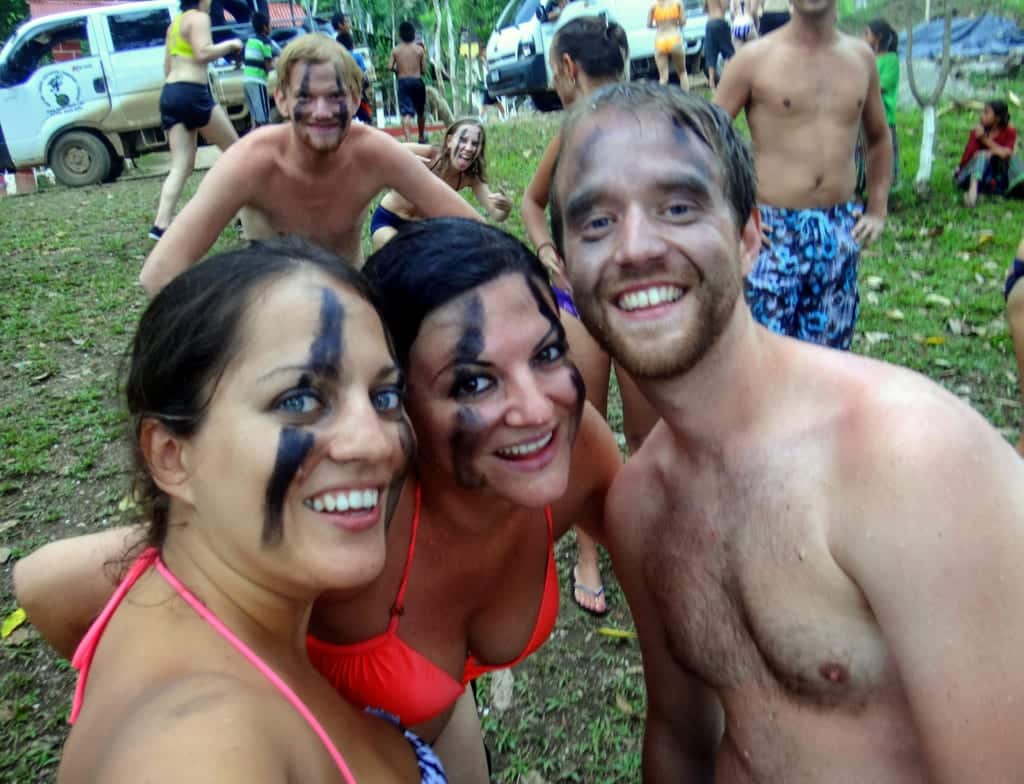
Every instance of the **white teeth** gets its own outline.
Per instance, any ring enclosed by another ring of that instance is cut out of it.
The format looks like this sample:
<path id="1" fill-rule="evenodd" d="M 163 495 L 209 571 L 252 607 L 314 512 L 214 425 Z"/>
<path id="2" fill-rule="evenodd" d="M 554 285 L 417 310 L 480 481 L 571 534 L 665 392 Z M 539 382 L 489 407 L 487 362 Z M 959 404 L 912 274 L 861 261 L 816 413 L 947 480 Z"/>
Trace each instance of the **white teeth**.
<path id="1" fill-rule="evenodd" d="M 618 306 L 625 311 L 631 311 L 649 307 L 654 307 L 664 303 L 674 302 L 683 296 L 683 291 L 679 288 L 672 286 L 660 286 L 642 290 L 629 292 L 619 297 Z"/>
<path id="2" fill-rule="evenodd" d="M 532 442 L 504 449 L 498 450 L 499 454 L 504 456 L 517 457 L 527 455 L 539 451 L 548 445 L 553 437 L 553 430 L 544 436 Z"/>
<path id="3" fill-rule="evenodd" d="M 318 512 L 346 512 L 352 510 L 372 509 L 377 506 L 379 498 L 379 489 L 358 489 L 333 493 L 326 493 L 313 499 L 304 502 L 306 506 L 311 508 Z"/>

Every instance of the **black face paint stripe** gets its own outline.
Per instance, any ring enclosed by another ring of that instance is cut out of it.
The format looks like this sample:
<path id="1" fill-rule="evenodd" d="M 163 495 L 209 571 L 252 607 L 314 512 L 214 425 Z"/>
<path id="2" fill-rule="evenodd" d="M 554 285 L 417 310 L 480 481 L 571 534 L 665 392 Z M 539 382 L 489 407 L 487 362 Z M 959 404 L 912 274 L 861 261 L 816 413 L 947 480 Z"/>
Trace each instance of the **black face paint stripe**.
<path id="1" fill-rule="evenodd" d="M 556 331 L 563 342 L 567 339 L 565 329 L 547 297 L 545 297 L 538 282 L 531 277 L 525 280 L 541 314 L 551 323 L 552 329 Z M 576 391 L 576 399 L 574 405 L 574 413 L 571 436 L 574 440 L 581 417 L 586 398 L 585 382 L 580 372 L 572 360 L 567 356 L 565 361 L 570 374 L 570 378 Z"/>
<path id="2" fill-rule="evenodd" d="M 484 332 L 486 320 L 483 303 L 479 294 L 474 293 L 466 304 L 463 314 L 462 332 L 455 348 L 455 355 L 457 362 L 473 363 L 479 359 L 484 349 Z"/>
<path id="3" fill-rule="evenodd" d="M 312 343 L 310 351 L 310 365 L 316 374 L 327 378 L 336 379 L 340 377 L 344 326 L 345 310 L 334 291 L 324 287 L 321 292 L 320 331 Z"/>
<path id="4" fill-rule="evenodd" d="M 481 489 L 485 484 L 485 478 L 474 471 L 472 462 L 485 426 L 479 414 L 469 406 L 460 406 L 456 412 L 453 433 L 450 440 L 453 469 L 457 484 L 466 489 Z"/>
<path id="5" fill-rule="evenodd" d="M 296 428 L 284 427 L 281 432 L 273 471 L 267 486 L 265 500 L 265 517 L 262 535 L 263 545 L 278 544 L 282 535 L 282 515 L 284 500 L 295 477 L 314 444 L 315 438 L 313 433 Z"/>

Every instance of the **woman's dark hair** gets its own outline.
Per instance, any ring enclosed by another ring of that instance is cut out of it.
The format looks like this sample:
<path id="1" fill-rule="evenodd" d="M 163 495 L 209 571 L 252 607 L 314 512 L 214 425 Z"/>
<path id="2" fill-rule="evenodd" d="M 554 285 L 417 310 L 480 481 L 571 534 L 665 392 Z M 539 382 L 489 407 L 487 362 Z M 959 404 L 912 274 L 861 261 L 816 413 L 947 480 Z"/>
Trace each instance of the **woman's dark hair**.
<path id="1" fill-rule="evenodd" d="M 198 432 L 204 421 L 210 400 L 228 364 L 238 354 L 242 338 L 240 326 L 255 296 L 276 281 L 306 269 L 314 269 L 354 291 L 381 313 L 377 299 L 363 275 L 335 254 L 304 240 L 289 238 L 254 243 L 243 249 L 212 256 L 173 279 L 152 301 L 142 315 L 128 352 L 124 391 L 133 432 L 134 496 L 144 521 L 148 521 L 147 545 L 161 547 L 167 533 L 170 498 L 155 484 L 146 464 L 139 438 L 144 420 L 155 419 L 176 436 L 188 438 Z"/>
<path id="2" fill-rule="evenodd" d="M 430 165 L 429 169 L 443 179 L 448 173 L 451 167 L 448 145 L 451 139 L 456 136 L 461 128 L 471 126 L 479 128 L 480 132 L 480 144 L 477 156 L 468 169 L 460 173 L 460 177 L 465 176 L 474 178 L 486 184 L 486 132 L 484 126 L 477 117 L 461 118 L 450 125 L 446 131 L 436 158 Z"/>
<path id="3" fill-rule="evenodd" d="M 898 51 L 898 34 L 884 18 L 876 18 L 867 23 L 867 27 L 878 40 L 878 46 L 879 52 L 885 53 Z"/>
<path id="4" fill-rule="evenodd" d="M 182 12 L 189 10 L 198 9 L 201 0 L 179 0 L 179 7 Z"/>
<path id="5" fill-rule="evenodd" d="M 991 108 L 996 117 L 997 123 L 1002 127 L 1008 126 L 1010 122 L 1010 114 L 1007 103 L 1001 100 L 987 101 L 985 105 Z"/>
<path id="6" fill-rule="evenodd" d="M 412 43 L 415 39 L 415 27 L 411 22 L 406 20 L 400 23 L 399 28 L 399 36 L 402 41 L 406 43 Z"/>
<path id="7" fill-rule="evenodd" d="M 573 19 L 558 30 L 552 43 L 552 49 L 559 60 L 566 54 L 579 65 L 588 77 L 623 79 L 629 58 L 629 46 L 626 34 L 622 27 L 614 22 L 609 22 L 605 15 L 595 16 L 583 16 Z"/>
<path id="8" fill-rule="evenodd" d="M 519 240 L 503 231 L 474 220 L 459 218 L 438 218 L 408 224 L 390 241 L 368 259 L 363 271 L 380 296 L 383 318 L 393 336 L 398 363 L 408 369 L 410 351 L 424 321 L 432 312 L 465 293 L 507 274 L 518 274 L 536 282 L 554 302 L 545 268 L 533 253 Z"/>

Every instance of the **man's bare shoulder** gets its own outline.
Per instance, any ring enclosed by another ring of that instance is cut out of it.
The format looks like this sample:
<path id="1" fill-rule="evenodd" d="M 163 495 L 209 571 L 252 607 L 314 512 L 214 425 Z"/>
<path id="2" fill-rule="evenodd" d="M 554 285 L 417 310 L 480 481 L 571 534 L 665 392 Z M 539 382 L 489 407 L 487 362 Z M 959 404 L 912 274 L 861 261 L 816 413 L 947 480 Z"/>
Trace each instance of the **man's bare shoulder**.
<path id="1" fill-rule="evenodd" d="M 642 539 L 638 535 L 656 522 L 664 511 L 665 502 L 664 469 L 667 462 L 671 462 L 671 435 L 663 423 L 659 422 L 645 440 L 641 448 L 631 456 L 617 474 L 608 492 L 605 521 L 606 533 L 610 542 L 617 542 L 631 550 Z"/>
<path id="2" fill-rule="evenodd" d="M 875 61 L 876 57 L 873 51 L 870 47 L 863 39 L 840 32 L 837 32 L 837 40 L 835 46 L 836 50 L 849 55 L 856 57 L 863 63 L 873 69 L 877 67 Z"/>
<path id="3" fill-rule="evenodd" d="M 281 157 L 289 141 L 290 128 L 288 123 L 263 126 L 247 134 L 225 151 L 216 162 L 212 171 L 219 167 L 227 172 L 249 175 L 257 174 L 265 175 L 280 167 Z"/>

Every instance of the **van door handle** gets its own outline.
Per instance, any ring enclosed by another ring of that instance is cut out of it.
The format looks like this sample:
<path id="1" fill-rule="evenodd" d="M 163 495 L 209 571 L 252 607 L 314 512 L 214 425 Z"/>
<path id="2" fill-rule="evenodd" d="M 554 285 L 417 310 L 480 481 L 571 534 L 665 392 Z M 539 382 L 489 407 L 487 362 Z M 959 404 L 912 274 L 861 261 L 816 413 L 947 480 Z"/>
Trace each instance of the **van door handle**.
<path id="1" fill-rule="evenodd" d="M 106 89 L 105 80 L 101 77 L 93 79 L 93 84 L 94 88 L 97 93 L 105 93 Z"/>

